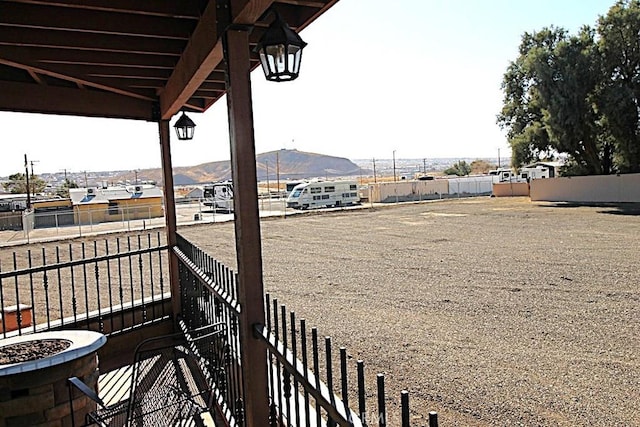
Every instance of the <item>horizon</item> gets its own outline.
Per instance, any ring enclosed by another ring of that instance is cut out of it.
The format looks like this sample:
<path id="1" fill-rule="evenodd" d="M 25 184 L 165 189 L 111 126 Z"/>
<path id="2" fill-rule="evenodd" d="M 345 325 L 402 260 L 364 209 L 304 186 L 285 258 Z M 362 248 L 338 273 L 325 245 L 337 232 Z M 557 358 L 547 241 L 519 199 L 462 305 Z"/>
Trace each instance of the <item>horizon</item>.
<path id="1" fill-rule="evenodd" d="M 452 164 L 458 161 L 472 161 L 476 160 L 493 161 L 497 164 L 499 159 L 502 163 L 506 163 L 506 160 L 510 160 L 510 156 L 492 157 L 478 157 L 472 156 L 466 157 L 441 157 L 399 158 L 395 158 L 396 164 L 410 162 L 419 162 L 421 166 L 425 160 L 431 164 L 435 163 L 440 164 L 450 162 Z M 101 173 L 115 173 L 138 172 L 161 169 L 161 166 L 141 169 L 123 169 L 79 170 L 45 171 L 34 173 L 35 176 L 50 175 Z M 394 158 L 356 158 L 352 159 L 320 153 L 309 153 L 312 154 L 337 158 L 343 158 L 348 160 L 362 168 L 362 163 L 371 162 L 375 159 L 376 164 L 393 163 Z M 191 168 L 211 163 L 226 162 L 230 161 L 227 159 L 182 166 L 174 166 L 173 169 L 182 168 Z M 22 170 L 18 170 L 7 175 L 0 175 L 0 179 L 6 179 L 12 174 L 25 172 L 24 167 Z M 258 156 L 281 150 L 276 150 L 263 153 L 257 153 Z M 29 169 L 29 176 L 31 176 L 31 169 Z"/>

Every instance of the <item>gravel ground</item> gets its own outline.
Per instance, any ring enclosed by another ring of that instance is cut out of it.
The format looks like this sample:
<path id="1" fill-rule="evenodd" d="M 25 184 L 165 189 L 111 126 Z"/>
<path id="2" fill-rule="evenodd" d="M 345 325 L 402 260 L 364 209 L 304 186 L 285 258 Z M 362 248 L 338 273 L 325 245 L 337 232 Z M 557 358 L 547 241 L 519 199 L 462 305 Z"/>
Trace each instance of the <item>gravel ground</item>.
<path id="1" fill-rule="evenodd" d="M 387 393 L 396 401 L 402 388 L 410 390 L 413 426 L 426 425 L 428 411 L 437 410 L 441 426 L 640 426 L 640 293 L 639 286 L 640 206 L 583 206 L 531 202 L 525 198 L 476 198 L 401 205 L 320 214 L 316 212 L 279 219 L 265 219 L 262 223 L 264 277 L 266 290 L 324 335 L 331 335 L 336 345 L 345 345 L 351 356 L 365 360 L 369 374 L 385 372 Z M 236 268 L 233 223 L 180 228 L 180 233 L 232 268 Z M 398 418 L 391 418 L 389 426 L 400 425 Z"/>

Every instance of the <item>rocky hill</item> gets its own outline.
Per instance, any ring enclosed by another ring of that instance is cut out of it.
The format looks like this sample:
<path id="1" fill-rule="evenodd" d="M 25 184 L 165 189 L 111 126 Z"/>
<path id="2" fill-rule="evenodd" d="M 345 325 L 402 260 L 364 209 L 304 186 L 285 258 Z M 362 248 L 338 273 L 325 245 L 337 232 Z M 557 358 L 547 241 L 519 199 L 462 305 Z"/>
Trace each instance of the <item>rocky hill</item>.
<path id="1" fill-rule="evenodd" d="M 258 180 L 263 181 L 268 179 L 272 180 L 281 179 L 281 180 L 320 177 L 324 178 L 342 176 L 354 176 L 360 174 L 360 168 L 353 162 L 345 158 L 331 156 L 294 150 L 283 149 L 257 155 L 256 163 Z M 174 167 L 174 185 L 182 185 L 220 181 L 231 179 L 231 169 L 229 161 L 218 161 L 187 167 Z M 162 173 L 160 168 L 140 170 L 136 173 L 139 180 L 154 181 L 160 185 L 162 181 Z M 114 178 L 115 180 L 130 181 L 134 178 L 133 173 L 127 172 Z"/>

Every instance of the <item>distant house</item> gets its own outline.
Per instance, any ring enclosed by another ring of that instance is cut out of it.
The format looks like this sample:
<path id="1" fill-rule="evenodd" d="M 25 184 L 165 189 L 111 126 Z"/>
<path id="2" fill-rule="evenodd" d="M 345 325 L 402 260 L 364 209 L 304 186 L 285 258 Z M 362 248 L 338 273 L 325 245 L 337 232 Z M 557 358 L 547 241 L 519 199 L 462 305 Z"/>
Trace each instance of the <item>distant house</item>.
<path id="1" fill-rule="evenodd" d="M 75 222 L 79 224 L 89 224 L 114 221 L 122 221 L 138 219 L 146 219 L 163 216 L 163 195 L 161 190 L 153 185 L 129 185 L 123 186 L 96 188 L 81 188 L 69 190 L 72 205 L 74 210 Z"/>

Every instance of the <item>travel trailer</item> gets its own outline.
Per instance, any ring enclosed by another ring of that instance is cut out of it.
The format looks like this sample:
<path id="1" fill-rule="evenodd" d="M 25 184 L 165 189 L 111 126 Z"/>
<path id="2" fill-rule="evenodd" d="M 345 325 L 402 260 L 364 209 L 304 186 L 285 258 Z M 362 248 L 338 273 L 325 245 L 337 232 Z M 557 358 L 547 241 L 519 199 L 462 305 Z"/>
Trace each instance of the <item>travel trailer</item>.
<path id="1" fill-rule="evenodd" d="M 233 189 L 232 184 L 229 180 L 224 182 L 221 182 L 204 185 L 203 192 L 203 204 L 216 210 L 223 210 L 229 213 L 233 212 L 234 207 L 233 196 Z"/>
<path id="2" fill-rule="evenodd" d="M 500 169 L 490 170 L 488 174 L 495 177 L 493 182 L 508 182 L 517 180 L 517 175 L 510 169 L 502 168 L 498 168 Z"/>
<path id="3" fill-rule="evenodd" d="M 297 209 L 307 209 L 327 207 L 333 207 L 353 205 L 359 203 L 358 186 L 355 181 L 313 181 L 296 185 L 287 199 L 287 207 Z"/>
<path id="4" fill-rule="evenodd" d="M 537 165 L 532 167 L 523 167 L 520 171 L 520 177 L 524 180 L 528 181 L 532 179 L 551 178 L 555 176 L 553 170 L 546 166 L 542 165 Z"/>

